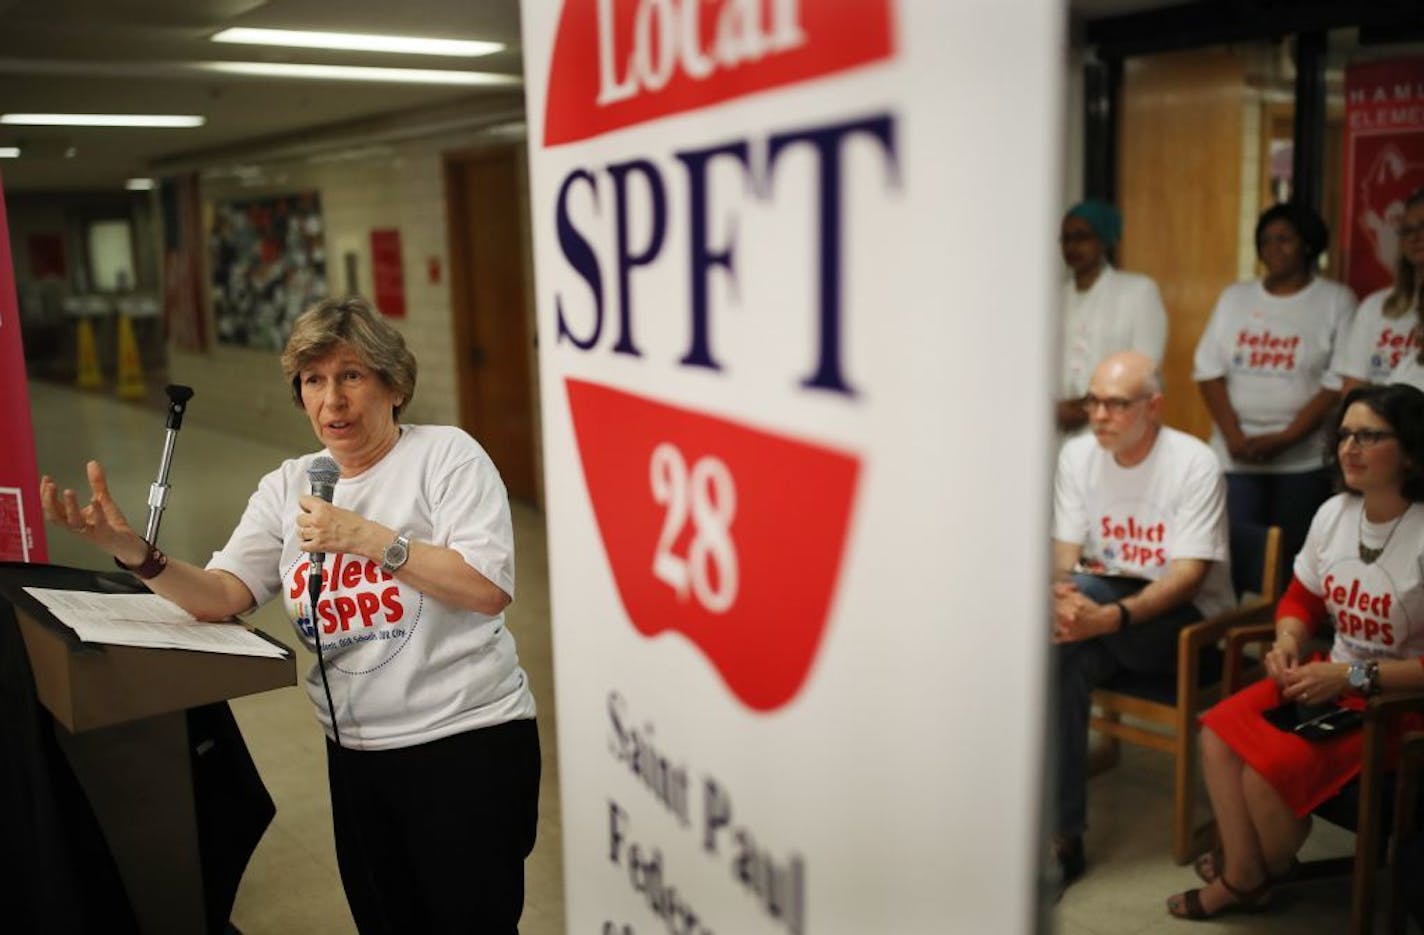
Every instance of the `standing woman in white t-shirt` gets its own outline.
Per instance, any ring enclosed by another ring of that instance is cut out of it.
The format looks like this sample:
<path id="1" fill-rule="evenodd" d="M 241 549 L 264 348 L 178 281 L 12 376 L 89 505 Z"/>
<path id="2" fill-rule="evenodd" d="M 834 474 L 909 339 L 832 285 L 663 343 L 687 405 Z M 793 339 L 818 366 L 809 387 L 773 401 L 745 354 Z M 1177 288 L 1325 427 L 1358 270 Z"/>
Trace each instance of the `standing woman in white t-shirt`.
<path id="1" fill-rule="evenodd" d="M 321 301 L 297 318 L 280 363 L 293 401 L 308 417 L 322 451 L 287 460 L 263 477 L 226 545 L 203 567 L 169 558 L 133 530 L 110 495 L 101 465 L 89 461 L 90 502 L 81 508 L 74 492 L 42 478 L 41 497 L 46 516 L 99 547 L 165 597 L 201 620 L 221 620 L 279 599 L 303 642 L 319 654 L 304 681 L 326 739 L 327 767 L 338 868 L 354 920 L 362 935 L 475 932 L 514 935 L 524 905 L 523 862 L 534 846 L 541 761 L 533 698 L 503 614 L 514 593 L 513 531 L 505 487 L 483 447 L 457 427 L 402 424 L 400 416 L 415 392 L 417 364 L 399 332 L 360 296 Z M 327 467 L 335 490 L 329 499 L 315 495 Z"/>
<path id="2" fill-rule="evenodd" d="M 1424 332 L 1421 328 L 1420 295 L 1424 279 L 1424 189 L 1419 189 L 1405 200 L 1402 219 L 1397 229 L 1399 248 L 1393 285 L 1370 294 L 1361 304 L 1347 340 L 1339 357 L 1339 372 L 1344 380 L 1346 391 L 1365 383 L 1407 382 L 1424 390 Z"/>
<path id="3" fill-rule="evenodd" d="M 1148 276 L 1118 270 L 1109 262 L 1123 232 L 1121 216 L 1113 205 L 1097 200 L 1086 200 L 1071 207 L 1062 220 L 1059 240 L 1063 258 L 1071 274 L 1063 285 L 1060 379 L 1056 417 L 1060 432 L 1074 432 L 1088 424 L 1082 403 L 1095 367 L 1112 353 L 1128 350 L 1140 351 L 1160 366 L 1167 337 L 1167 317 L 1157 284 Z"/>
<path id="4" fill-rule="evenodd" d="M 1233 527 L 1280 525 L 1287 556 L 1301 545 L 1315 510 L 1331 493 L 1330 477 L 1324 469 L 1324 420 L 1338 399 L 1342 381 L 1334 367 L 1334 355 L 1348 333 L 1355 306 L 1354 295 L 1340 283 L 1315 275 L 1316 262 L 1328 243 L 1328 229 L 1315 211 L 1297 204 L 1278 204 L 1260 215 L 1255 234 L 1258 256 L 1265 268 L 1264 278 L 1230 285 L 1220 296 L 1194 355 L 1194 375 L 1215 425 L 1211 441 L 1227 475 L 1228 511 Z"/>

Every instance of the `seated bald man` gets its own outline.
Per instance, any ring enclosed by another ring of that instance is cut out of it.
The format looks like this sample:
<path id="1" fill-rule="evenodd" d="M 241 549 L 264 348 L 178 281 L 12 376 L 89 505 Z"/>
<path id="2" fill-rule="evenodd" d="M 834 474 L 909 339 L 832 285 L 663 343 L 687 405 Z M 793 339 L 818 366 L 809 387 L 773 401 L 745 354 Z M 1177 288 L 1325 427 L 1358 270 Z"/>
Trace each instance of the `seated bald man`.
<path id="1" fill-rule="evenodd" d="M 1225 485 L 1218 460 L 1201 440 L 1162 425 L 1163 395 L 1153 359 L 1130 350 L 1108 356 L 1094 369 L 1083 404 L 1092 432 L 1067 440 L 1060 452 L 1055 483 L 1053 563 L 1055 571 L 1053 629 L 1058 679 L 1055 713 L 1057 826 L 1053 844 L 1065 887 L 1084 872 L 1083 835 L 1086 828 L 1087 748 L 1091 690 L 1123 670 L 1169 673 L 1174 667 L 1177 632 L 1188 623 L 1227 610 L 1235 604 L 1229 571 Z"/>

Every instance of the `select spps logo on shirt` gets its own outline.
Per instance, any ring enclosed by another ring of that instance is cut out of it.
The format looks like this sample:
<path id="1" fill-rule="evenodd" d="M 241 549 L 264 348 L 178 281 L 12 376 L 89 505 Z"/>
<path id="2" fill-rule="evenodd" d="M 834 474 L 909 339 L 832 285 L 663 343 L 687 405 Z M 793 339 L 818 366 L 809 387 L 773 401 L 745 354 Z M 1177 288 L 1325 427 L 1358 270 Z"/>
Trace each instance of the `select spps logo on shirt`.
<path id="1" fill-rule="evenodd" d="M 1167 559 L 1165 544 L 1166 529 L 1164 521 L 1144 522 L 1132 516 L 1124 518 L 1104 514 L 1100 521 L 1099 534 L 1105 559 L 1119 564 L 1134 565 L 1146 568 L 1166 565 Z"/>
<path id="2" fill-rule="evenodd" d="M 1362 563 L 1354 563 L 1360 565 L 1360 572 L 1352 573 L 1343 570 L 1327 575 L 1324 580 L 1324 597 L 1341 637 L 1354 642 L 1387 647 L 1396 643 L 1395 626 L 1391 619 L 1392 609 L 1399 605 L 1385 576 L 1380 574 L 1368 574 Z"/>
<path id="3" fill-rule="evenodd" d="M 1242 328 L 1238 334 L 1232 360 L 1238 368 L 1259 373 L 1288 373 L 1295 370 L 1301 338 L 1298 334 L 1279 334 L 1265 328 L 1259 331 Z"/>
<path id="4" fill-rule="evenodd" d="M 671 631 L 688 638 L 707 658 L 735 696 L 750 708 L 767 711 L 785 704 L 800 690 L 822 641 L 842 559 L 860 464 L 852 455 L 571 378 L 566 385 L 578 448 L 594 514 L 621 602 L 634 628 L 649 638 Z"/>
<path id="5" fill-rule="evenodd" d="M 809 80 L 888 58 L 893 52 L 890 0 L 566 0 L 554 44 L 546 104 L 544 145 L 553 147 L 662 117 Z"/>
<path id="6" fill-rule="evenodd" d="M 1416 353 L 1424 342 L 1417 329 L 1407 328 L 1398 330 L 1390 326 L 1385 326 L 1381 331 L 1371 359 L 1371 365 L 1374 369 L 1391 372 L 1397 367 L 1406 354 Z"/>
<path id="7" fill-rule="evenodd" d="M 320 626 L 322 645 L 326 651 L 347 649 L 358 645 L 379 642 L 394 647 L 402 646 L 413 631 L 420 614 L 419 605 L 412 611 L 406 606 L 399 583 L 373 561 L 360 556 L 337 553 L 328 556 L 321 570 L 322 585 L 314 616 Z M 308 578 L 312 565 L 305 554 L 288 568 L 285 596 L 289 613 L 301 635 L 308 641 L 314 640 L 316 632 L 308 596 Z M 356 675 L 358 670 L 342 669 Z"/>

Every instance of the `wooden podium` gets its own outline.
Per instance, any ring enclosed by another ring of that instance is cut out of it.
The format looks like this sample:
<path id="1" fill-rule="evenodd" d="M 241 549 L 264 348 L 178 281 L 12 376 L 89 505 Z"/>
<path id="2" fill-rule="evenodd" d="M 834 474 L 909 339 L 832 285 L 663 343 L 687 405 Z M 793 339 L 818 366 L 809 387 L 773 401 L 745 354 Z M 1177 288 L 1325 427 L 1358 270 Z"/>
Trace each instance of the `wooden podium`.
<path id="1" fill-rule="evenodd" d="M 96 820 L 139 932 L 187 934 L 224 931 L 241 874 L 275 810 L 225 703 L 228 699 L 295 684 L 295 661 L 289 649 L 282 659 L 83 643 L 25 591 L 25 586 L 102 591 L 142 591 L 131 577 L 52 566 L 0 562 L 0 626 L 17 628 L 33 679 L 33 694 L 53 719 L 53 736 Z"/>

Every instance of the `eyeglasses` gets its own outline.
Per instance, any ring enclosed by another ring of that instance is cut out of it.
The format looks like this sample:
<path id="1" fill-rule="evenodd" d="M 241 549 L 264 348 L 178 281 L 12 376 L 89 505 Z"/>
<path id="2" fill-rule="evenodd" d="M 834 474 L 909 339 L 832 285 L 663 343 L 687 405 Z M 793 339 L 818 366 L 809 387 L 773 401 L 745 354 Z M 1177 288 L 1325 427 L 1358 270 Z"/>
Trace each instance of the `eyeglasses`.
<path id="1" fill-rule="evenodd" d="M 1395 432 L 1369 429 L 1351 430 L 1342 428 L 1337 433 L 1339 446 L 1343 448 L 1353 439 L 1362 449 L 1371 448 L 1387 439 L 1396 437 Z"/>
<path id="2" fill-rule="evenodd" d="M 1096 239 L 1098 235 L 1089 231 L 1069 231 L 1060 234 L 1059 239 L 1059 244 L 1081 243 Z"/>
<path id="3" fill-rule="evenodd" d="M 1398 229 L 1398 236 L 1401 240 L 1410 238 L 1417 235 L 1424 234 L 1424 223 L 1410 224 L 1401 225 Z"/>
<path id="4" fill-rule="evenodd" d="M 1130 407 L 1146 398 L 1142 396 L 1132 398 L 1116 397 L 1100 398 L 1090 394 L 1081 399 L 1082 410 L 1091 415 L 1100 406 L 1104 408 L 1112 415 L 1119 415 L 1127 411 Z"/>

